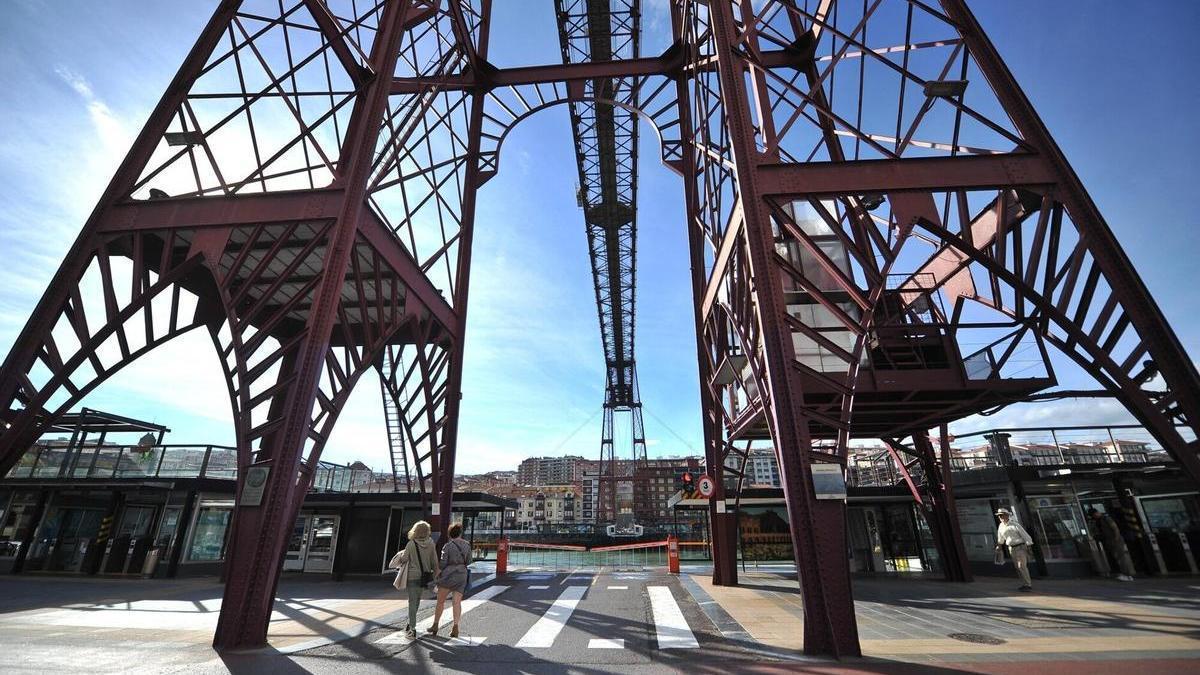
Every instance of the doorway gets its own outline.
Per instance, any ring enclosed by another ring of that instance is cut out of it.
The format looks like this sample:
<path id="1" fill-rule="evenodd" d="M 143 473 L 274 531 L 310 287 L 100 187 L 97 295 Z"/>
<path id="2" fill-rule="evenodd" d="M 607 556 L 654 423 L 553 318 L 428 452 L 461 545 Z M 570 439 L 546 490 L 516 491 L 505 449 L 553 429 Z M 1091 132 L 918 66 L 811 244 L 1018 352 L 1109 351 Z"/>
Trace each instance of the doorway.
<path id="1" fill-rule="evenodd" d="M 284 571 L 300 571 L 308 573 L 331 573 L 336 549 L 340 516 L 302 515 L 295 520 L 283 566 Z"/>
<path id="2" fill-rule="evenodd" d="M 30 570 L 63 571 L 79 572 L 89 546 L 98 533 L 104 512 L 100 509 L 50 507 L 31 548 L 28 563 Z"/>
<path id="3" fill-rule="evenodd" d="M 333 562 L 336 548 L 337 536 L 340 520 L 340 516 L 312 516 L 304 565 L 304 572 L 328 573 L 332 571 Z"/>

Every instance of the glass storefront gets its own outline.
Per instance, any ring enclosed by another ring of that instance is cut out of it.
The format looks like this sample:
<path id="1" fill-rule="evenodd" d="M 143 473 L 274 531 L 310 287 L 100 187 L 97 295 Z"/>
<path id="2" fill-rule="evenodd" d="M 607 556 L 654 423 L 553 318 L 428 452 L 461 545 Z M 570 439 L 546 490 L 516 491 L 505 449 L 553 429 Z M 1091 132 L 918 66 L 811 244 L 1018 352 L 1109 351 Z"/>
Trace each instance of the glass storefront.
<path id="1" fill-rule="evenodd" d="M 1083 516 L 1073 496 L 1037 496 L 1027 498 L 1026 502 L 1032 512 L 1035 526 L 1030 533 L 1035 538 L 1045 559 L 1050 560 L 1073 560 L 1082 559 L 1088 556 L 1087 541 L 1088 533 Z"/>
<path id="2" fill-rule="evenodd" d="M 740 510 L 738 516 L 740 547 L 744 559 L 761 560 L 787 560 L 793 558 L 790 532 L 786 510 L 782 508 L 770 508 L 748 507 Z"/>
<path id="3" fill-rule="evenodd" d="M 1149 527 L 1153 530 L 1174 530 L 1186 532 L 1200 527 L 1200 507 L 1198 507 L 1196 495 L 1175 495 L 1163 497 L 1142 497 L 1141 502 Z"/>
<path id="4" fill-rule="evenodd" d="M 99 532 L 104 513 L 102 509 L 55 505 L 48 508 L 31 546 L 27 560 L 28 569 L 54 571 L 81 571 L 81 565 L 89 546 Z"/>
<path id="5" fill-rule="evenodd" d="M 998 520 L 994 513 L 1001 504 L 1001 501 L 988 498 L 980 499 L 959 499 L 956 505 L 960 528 L 968 561 L 989 563 L 993 562 L 998 524 Z"/>
<path id="6" fill-rule="evenodd" d="M 17 554 L 22 541 L 29 536 L 31 529 L 35 527 L 34 517 L 38 500 L 38 493 L 34 491 L 16 491 L 8 501 L 7 507 L 0 518 L 0 558 L 14 558 Z"/>
<path id="7" fill-rule="evenodd" d="M 178 526 L 178 524 L 182 509 L 179 507 L 168 507 L 164 513 L 157 535 L 154 542 L 154 546 L 165 550 L 170 546 Z"/>
<path id="8" fill-rule="evenodd" d="M 1139 501 L 1151 534 L 1157 542 L 1162 565 L 1169 572 L 1196 573 L 1200 558 L 1200 495 L 1194 493 L 1139 497 Z"/>
<path id="9" fill-rule="evenodd" d="M 127 505 L 124 510 L 120 525 L 115 534 L 116 537 L 127 536 L 134 538 L 140 538 L 148 535 L 152 526 L 156 510 L 155 506 Z"/>
<path id="10" fill-rule="evenodd" d="M 193 562 L 215 562 L 223 559 L 226 545 L 226 537 L 232 514 L 232 505 L 202 505 L 198 510 L 191 540 L 187 553 L 187 560 Z"/>

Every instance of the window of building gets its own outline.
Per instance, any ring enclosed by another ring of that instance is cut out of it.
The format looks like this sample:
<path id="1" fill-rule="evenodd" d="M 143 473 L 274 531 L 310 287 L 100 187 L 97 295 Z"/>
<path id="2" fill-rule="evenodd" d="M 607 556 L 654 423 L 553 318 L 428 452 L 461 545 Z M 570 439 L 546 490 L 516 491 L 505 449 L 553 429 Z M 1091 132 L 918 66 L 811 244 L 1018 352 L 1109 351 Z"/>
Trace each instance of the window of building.
<path id="1" fill-rule="evenodd" d="M 226 535 L 232 512 L 232 506 L 202 505 L 198 512 L 187 557 L 188 561 L 217 561 L 223 559 L 226 545 Z"/>
<path id="2" fill-rule="evenodd" d="M 1046 558 L 1063 559 L 1082 558 L 1085 552 L 1081 549 L 1080 541 L 1086 534 L 1083 518 L 1074 499 L 1055 496 L 1053 497 L 1033 497 L 1028 500 L 1035 522 L 1035 528 L 1028 528 L 1031 534 L 1038 539 Z"/>

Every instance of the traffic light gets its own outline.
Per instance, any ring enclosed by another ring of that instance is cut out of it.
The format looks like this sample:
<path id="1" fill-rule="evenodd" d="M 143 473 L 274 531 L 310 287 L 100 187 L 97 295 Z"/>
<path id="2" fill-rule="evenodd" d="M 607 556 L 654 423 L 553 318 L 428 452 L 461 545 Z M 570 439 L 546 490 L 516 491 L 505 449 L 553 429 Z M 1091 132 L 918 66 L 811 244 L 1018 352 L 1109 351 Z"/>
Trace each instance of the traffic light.
<path id="1" fill-rule="evenodd" d="M 685 496 L 691 494 L 695 489 L 695 485 L 694 478 L 690 471 L 685 471 L 680 477 L 678 486 Z"/>

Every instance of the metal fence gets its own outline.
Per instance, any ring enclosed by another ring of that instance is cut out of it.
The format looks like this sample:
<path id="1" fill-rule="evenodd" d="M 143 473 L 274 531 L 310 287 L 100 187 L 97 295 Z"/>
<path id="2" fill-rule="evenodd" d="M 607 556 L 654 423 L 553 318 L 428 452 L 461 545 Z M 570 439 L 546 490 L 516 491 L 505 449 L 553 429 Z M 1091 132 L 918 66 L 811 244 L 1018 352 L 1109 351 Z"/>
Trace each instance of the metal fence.
<path id="1" fill-rule="evenodd" d="M 225 446 L 163 445 L 126 445 L 76 446 L 39 444 L 28 450 L 6 476 L 11 479 L 112 479 L 203 478 L 233 480 L 237 478 L 237 448 Z M 315 492 L 349 492 L 368 491 L 379 482 L 375 473 L 369 469 L 356 468 L 319 461 L 311 490 Z"/>
<path id="2" fill-rule="evenodd" d="M 1132 425 L 997 429 L 956 436 L 952 444 L 951 468 L 956 472 L 1020 466 L 1050 466 L 1169 463 L 1173 461 L 1144 427 Z M 877 451 L 860 451 L 850 457 L 847 470 L 847 485 L 855 487 L 879 487 L 901 484 L 903 478 L 890 454 L 881 448 Z M 914 481 L 921 482 L 924 476 L 918 464 L 908 469 Z"/>

